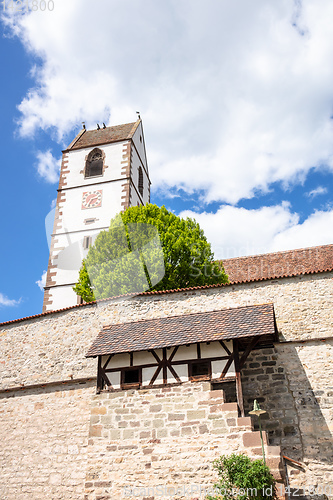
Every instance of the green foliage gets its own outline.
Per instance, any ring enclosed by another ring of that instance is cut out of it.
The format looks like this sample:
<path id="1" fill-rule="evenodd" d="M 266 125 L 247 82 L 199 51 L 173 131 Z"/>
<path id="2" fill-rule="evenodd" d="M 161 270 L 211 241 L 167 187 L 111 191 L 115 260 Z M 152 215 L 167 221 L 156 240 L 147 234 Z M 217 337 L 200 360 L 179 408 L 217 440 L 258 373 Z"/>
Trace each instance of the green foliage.
<path id="1" fill-rule="evenodd" d="M 276 490 L 275 481 L 267 465 L 260 459 L 252 461 L 249 457 L 243 454 L 233 454 L 229 455 L 224 455 L 214 461 L 214 468 L 218 469 L 219 478 L 219 482 L 214 485 L 216 496 L 207 496 L 208 500 L 272 500 L 276 498 Z"/>
<path id="2" fill-rule="evenodd" d="M 85 263 L 93 288 L 96 299 L 107 298 L 131 292 L 139 292 L 147 290 L 164 290 L 210 284 L 225 283 L 228 279 L 222 265 L 214 262 L 211 247 L 198 223 L 189 218 L 181 219 L 166 209 L 152 204 L 144 206 L 131 207 L 111 220 L 109 231 L 102 231 L 96 239 L 95 243 L 89 250 Z M 86 288 L 87 281 L 83 282 L 80 276 L 78 284 L 74 288 L 86 302 L 91 295 L 92 289 Z M 160 239 L 161 247 L 156 237 L 157 231 Z"/>
<path id="3" fill-rule="evenodd" d="M 81 270 L 80 268 L 79 276 L 79 280 L 77 284 L 73 287 L 73 289 L 76 293 L 78 295 L 82 297 L 84 301 L 89 302 L 91 302 L 95 300 L 94 294 L 92 289 L 90 280 L 89 275 L 86 268 L 85 262 L 83 259 Z"/>

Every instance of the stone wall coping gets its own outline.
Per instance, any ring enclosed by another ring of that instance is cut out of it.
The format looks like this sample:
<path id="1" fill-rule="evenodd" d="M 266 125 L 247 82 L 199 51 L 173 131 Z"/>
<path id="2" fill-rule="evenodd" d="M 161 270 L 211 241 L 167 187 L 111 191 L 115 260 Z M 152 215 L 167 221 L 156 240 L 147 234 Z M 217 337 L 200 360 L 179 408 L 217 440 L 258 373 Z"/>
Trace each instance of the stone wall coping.
<path id="1" fill-rule="evenodd" d="M 0 323 L 0 327 L 25 321 L 28 321 L 46 316 L 52 315 L 80 308 L 92 307 L 96 307 L 97 304 L 100 304 L 123 299 L 138 297 L 151 297 L 169 294 L 184 293 L 188 292 L 205 290 L 228 287 L 231 287 L 258 282 L 270 282 L 268 281 L 276 282 L 278 280 L 294 278 L 301 276 L 309 276 L 321 274 L 332 274 L 333 270 L 333 266 L 332 268 L 324 269 L 316 271 L 285 275 L 277 277 L 272 277 L 257 279 L 251 279 L 242 281 L 238 281 L 220 284 L 208 285 L 193 287 L 168 290 L 143 292 L 139 294 L 130 293 L 121 295 L 106 299 L 100 299 L 96 301 L 76 305 L 52 311 L 48 311 L 34 315 L 20 318 Z"/>

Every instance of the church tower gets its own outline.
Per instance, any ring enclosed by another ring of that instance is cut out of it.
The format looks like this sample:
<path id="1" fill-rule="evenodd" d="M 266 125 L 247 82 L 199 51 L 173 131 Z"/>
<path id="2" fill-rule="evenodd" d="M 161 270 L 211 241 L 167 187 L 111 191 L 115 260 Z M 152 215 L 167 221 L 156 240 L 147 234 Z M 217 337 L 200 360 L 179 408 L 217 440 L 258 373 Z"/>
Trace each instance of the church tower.
<path id="1" fill-rule="evenodd" d="M 98 128 L 94 130 L 82 130 L 63 153 L 53 231 L 52 235 L 43 306 L 43 312 L 64 308 L 77 304 L 79 300 L 72 288 L 77 281 L 82 259 L 86 257 L 88 250 L 100 231 L 108 229 L 111 219 L 118 213 L 132 206 L 149 203 L 150 199 L 150 182 L 145 147 L 142 123 L 139 118 L 138 122 L 109 127 Z"/>

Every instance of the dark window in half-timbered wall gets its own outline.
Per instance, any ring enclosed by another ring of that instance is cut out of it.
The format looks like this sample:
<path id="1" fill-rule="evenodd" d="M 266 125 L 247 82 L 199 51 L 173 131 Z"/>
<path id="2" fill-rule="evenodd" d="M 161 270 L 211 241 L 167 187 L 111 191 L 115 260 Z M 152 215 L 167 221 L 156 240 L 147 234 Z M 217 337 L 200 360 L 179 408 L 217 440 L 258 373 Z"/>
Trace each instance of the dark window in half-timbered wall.
<path id="1" fill-rule="evenodd" d="M 191 380 L 206 377 L 210 377 L 211 375 L 211 363 L 212 362 L 208 361 L 198 360 L 200 361 L 194 361 L 189 363 L 188 368 L 189 366 L 189 377 Z"/>
<path id="2" fill-rule="evenodd" d="M 121 373 L 121 385 L 122 387 L 129 386 L 138 386 L 140 385 L 142 381 L 141 368 L 130 368 L 126 369 L 123 369 Z"/>

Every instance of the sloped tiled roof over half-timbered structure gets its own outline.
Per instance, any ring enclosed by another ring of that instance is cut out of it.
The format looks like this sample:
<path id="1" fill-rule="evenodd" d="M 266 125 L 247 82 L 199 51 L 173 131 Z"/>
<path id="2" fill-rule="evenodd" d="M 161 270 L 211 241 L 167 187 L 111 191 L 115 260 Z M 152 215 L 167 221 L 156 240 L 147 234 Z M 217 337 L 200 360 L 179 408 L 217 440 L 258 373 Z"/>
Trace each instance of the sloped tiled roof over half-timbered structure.
<path id="1" fill-rule="evenodd" d="M 97 384 L 97 393 L 105 388 L 110 391 L 119 389 L 148 387 L 201 380 L 210 380 L 213 384 L 233 380 L 236 384 L 237 400 L 241 415 L 244 416 L 244 407 L 240 372 L 251 350 L 259 346 L 269 345 L 278 340 L 273 304 L 264 304 L 204 312 L 116 324 L 104 327 L 88 351 L 87 357 L 98 357 Z"/>
<path id="2" fill-rule="evenodd" d="M 104 327 L 88 351 L 87 357 L 110 354 L 139 351 L 191 344 L 199 342 L 212 342 L 218 340 L 225 340 L 240 339 L 245 343 L 248 338 L 261 336 L 262 342 L 271 343 L 278 340 L 274 313 L 273 304 L 263 304 L 222 310 L 151 319 L 134 322 L 116 324 Z"/>

